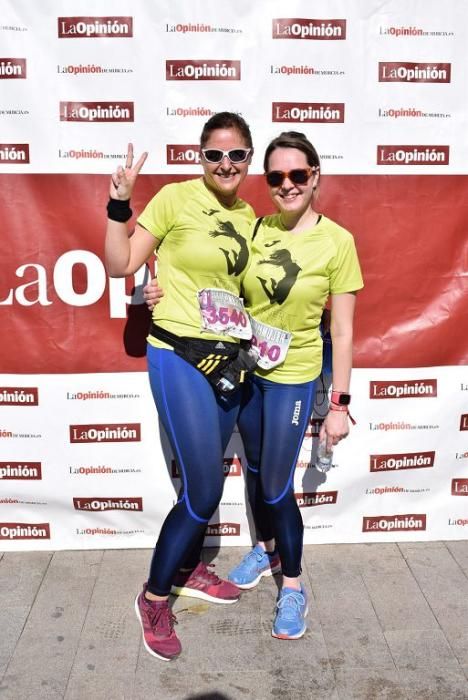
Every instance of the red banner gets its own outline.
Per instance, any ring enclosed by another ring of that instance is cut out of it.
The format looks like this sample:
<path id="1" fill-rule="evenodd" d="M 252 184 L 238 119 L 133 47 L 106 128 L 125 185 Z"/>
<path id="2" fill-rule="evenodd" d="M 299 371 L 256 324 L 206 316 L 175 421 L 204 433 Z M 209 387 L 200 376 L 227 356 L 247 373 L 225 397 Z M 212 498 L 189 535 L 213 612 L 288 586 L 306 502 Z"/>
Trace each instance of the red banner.
<path id="1" fill-rule="evenodd" d="M 103 261 L 108 176 L 98 175 L 21 175 L 3 175 L 4 206 L 3 210 L 4 240 L 0 306 L 4 342 L 0 349 L 0 360 L 3 373 L 71 373 L 143 370 L 149 314 L 133 293 L 137 280 L 108 280 Z M 466 222 L 468 218 L 468 176 L 418 176 L 332 175 L 322 177 L 319 209 L 354 233 L 366 285 L 358 295 L 355 341 L 355 366 L 381 368 L 464 364 L 468 359 L 466 336 L 468 313 L 466 301 Z M 186 179 L 184 175 L 170 176 L 140 176 L 132 206 L 137 214 L 156 191 L 166 182 Z M 261 176 L 249 176 L 241 194 L 252 203 L 259 215 L 273 211 Z"/>

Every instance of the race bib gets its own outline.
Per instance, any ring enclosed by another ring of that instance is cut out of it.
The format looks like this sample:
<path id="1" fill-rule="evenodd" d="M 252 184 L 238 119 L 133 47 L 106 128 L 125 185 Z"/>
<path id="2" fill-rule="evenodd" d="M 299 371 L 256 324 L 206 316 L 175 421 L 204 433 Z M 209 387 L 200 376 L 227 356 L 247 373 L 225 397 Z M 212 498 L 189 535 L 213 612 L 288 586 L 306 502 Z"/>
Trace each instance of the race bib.
<path id="1" fill-rule="evenodd" d="M 260 322 L 251 316 L 250 318 L 252 329 L 252 345 L 257 348 L 259 355 L 257 365 L 263 369 L 268 370 L 280 365 L 285 360 L 292 337 L 291 333 L 267 324 Z"/>
<path id="2" fill-rule="evenodd" d="M 219 335 L 227 335 L 248 340 L 252 337 L 252 330 L 249 317 L 244 308 L 242 299 L 234 294 L 222 289 L 210 288 L 206 288 L 197 292 L 198 301 L 201 315 L 201 327 L 203 331 L 207 331 Z"/>

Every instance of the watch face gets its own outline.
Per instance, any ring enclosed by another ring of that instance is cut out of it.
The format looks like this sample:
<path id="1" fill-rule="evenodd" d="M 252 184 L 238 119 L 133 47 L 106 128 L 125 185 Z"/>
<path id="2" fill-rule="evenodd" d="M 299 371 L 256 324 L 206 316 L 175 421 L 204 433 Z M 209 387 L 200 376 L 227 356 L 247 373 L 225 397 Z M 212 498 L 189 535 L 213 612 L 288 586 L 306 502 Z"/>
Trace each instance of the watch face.
<path id="1" fill-rule="evenodd" d="M 332 401 L 339 405 L 349 405 L 351 400 L 351 395 L 347 393 L 339 392 L 334 392 L 333 390 L 332 395 Z"/>

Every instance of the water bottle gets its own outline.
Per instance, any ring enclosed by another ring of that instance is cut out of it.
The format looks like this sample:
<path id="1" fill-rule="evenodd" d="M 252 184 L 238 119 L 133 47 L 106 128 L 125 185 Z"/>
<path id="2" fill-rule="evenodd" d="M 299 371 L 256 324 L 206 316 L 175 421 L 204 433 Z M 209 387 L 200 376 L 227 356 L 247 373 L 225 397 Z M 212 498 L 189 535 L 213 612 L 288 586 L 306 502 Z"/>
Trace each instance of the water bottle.
<path id="1" fill-rule="evenodd" d="M 329 471 L 333 465 L 332 463 L 333 457 L 333 450 L 327 450 L 326 439 L 320 441 L 317 449 L 315 467 L 319 472 L 325 473 Z"/>
<path id="2" fill-rule="evenodd" d="M 247 373 L 253 372 L 256 366 L 259 355 L 256 347 L 249 347 L 248 349 L 240 348 L 237 358 L 231 362 L 223 372 L 221 377 L 216 385 L 220 392 L 228 393 L 239 387 L 242 379 L 243 382 L 242 372 Z"/>

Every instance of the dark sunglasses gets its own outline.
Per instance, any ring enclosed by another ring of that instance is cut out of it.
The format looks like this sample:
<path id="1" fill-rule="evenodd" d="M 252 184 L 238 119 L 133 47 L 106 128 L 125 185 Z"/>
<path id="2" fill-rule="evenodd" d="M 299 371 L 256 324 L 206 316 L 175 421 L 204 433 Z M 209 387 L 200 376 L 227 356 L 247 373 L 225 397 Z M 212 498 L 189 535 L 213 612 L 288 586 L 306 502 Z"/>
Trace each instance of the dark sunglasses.
<path id="1" fill-rule="evenodd" d="M 266 180 L 269 186 L 273 187 L 277 187 L 281 186 L 287 177 L 294 185 L 305 185 L 313 173 L 318 168 L 304 168 L 302 169 L 293 169 L 287 172 L 279 171 L 271 171 L 265 174 Z"/>
<path id="2" fill-rule="evenodd" d="M 220 163 L 225 156 L 229 159 L 231 163 L 242 163 L 247 160 L 252 150 L 251 148 L 246 149 L 239 148 L 226 151 L 218 149 L 200 149 L 206 161 L 210 163 Z"/>

